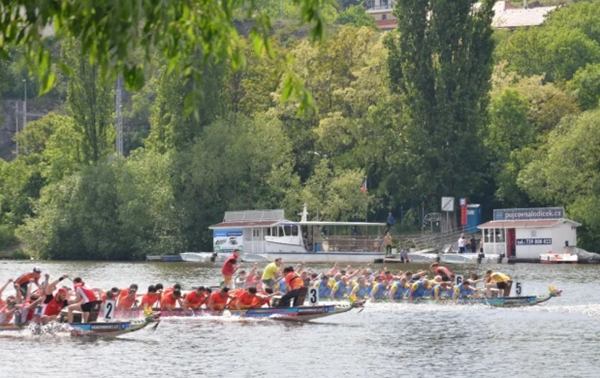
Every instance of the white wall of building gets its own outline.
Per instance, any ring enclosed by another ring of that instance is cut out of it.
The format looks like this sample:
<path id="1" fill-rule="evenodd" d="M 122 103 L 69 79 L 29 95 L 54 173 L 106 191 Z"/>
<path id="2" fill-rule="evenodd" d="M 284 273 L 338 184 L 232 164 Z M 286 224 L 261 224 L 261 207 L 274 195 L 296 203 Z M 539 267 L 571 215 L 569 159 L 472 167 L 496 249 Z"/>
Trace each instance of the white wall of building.
<path id="1" fill-rule="evenodd" d="M 563 223 L 554 227 L 538 228 L 526 228 L 516 229 L 515 235 L 516 249 L 516 258 L 539 258 L 540 254 L 546 253 L 551 250 L 554 253 L 563 253 L 566 240 L 572 246 L 576 245 L 576 231 L 575 227 L 568 223 Z M 520 244 L 519 241 L 526 241 L 526 244 Z"/>

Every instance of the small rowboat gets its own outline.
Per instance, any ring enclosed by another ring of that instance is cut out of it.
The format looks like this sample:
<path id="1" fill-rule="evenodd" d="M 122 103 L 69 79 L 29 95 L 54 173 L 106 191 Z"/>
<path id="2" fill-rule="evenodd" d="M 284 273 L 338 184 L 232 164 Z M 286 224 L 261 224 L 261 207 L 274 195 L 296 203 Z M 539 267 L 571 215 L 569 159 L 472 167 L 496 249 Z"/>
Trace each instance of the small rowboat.
<path id="1" fill-rule="evenodd" d="M 159 322 L 159 318 L 160 314 L 152 314 L 140 319 L 136 319 L 120 321 L 108 322 L 73 323 L 63 330 L 57 332 L 69 332 L 73 336 L 113 337 L 120 336 L 124 334 L 134 332 L 142 329 L 153 323 L 157 326 Z M 27 325 L 23 326 L 19 326 L 12 324 L 0 325 L 0 333 L 5 332 L 18 332 L 30 329 Z M 32 331 L 35 333 L 37 329 L 33 328 Z"/>
<path id="2" fill-rule="evenodd" d="M 253 318 L 268 318 L 277 320 L 298 321 L 308 321 L 346 312 L 361 306 L 358 304 L 349 304 L 335 304 L 311 306 L 285 307 L 286 308 L 271 307 L 255 308 L 244 310 L 228 309 L 224 311 L 212 311 L 208 309 L 186 310 L 179 308 L 174 309 L 170 311 L 165 309 L 155 308 L 152 310 L 163 317 L 179 316 L 183 317 L 192 316 L 221 316 L 225 311 L 234 316 Z M 115 314 L 116 318 L 135 318 L 144 315 L 143 310 L 117 310 Z"/>

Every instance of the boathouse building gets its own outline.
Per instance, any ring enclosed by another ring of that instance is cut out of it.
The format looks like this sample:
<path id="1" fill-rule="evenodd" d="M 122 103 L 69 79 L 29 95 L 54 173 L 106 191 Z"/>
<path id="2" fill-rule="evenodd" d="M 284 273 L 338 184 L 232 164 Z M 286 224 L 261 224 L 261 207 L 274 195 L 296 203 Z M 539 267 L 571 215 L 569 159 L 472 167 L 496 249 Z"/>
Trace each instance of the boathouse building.
<path id="1" fill-rule="evenodd" d="M 523 209 L 498 209 L 494 210 L 493 220 L 477 226 L 482 232 L 483 250 L 484 254 L 503 254 L 508 258 L 513 257 L 521 259 L 534 259 L 539 258 L 541 254 L 551 251 L 556 254 L 562 254 L 566 246 L 576 246 L 576 230 L 581 224 L 571 220 L 564 218 L 564 208 L 525 208 Z"/>

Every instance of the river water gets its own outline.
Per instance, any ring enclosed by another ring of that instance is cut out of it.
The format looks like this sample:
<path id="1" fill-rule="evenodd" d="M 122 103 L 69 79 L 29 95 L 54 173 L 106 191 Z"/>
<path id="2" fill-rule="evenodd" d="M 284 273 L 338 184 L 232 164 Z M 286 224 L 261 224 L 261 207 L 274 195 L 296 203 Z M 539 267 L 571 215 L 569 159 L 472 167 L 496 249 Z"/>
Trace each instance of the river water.
<path id="1" fill-rule="evenodd" d="M 370 304 L 360 313 L 354 311 L 303 324 L 230 317 L 164 318 L 157 330 L 146 329 L 112 340 L 90 340 L 52 335 L 35 336 L 24 334 L 0 337 L 0 377 L 29 376 L 91 378 L 168 376 L 173 377 L 389 377 L 598 377 L 600 365 L 597 351 L 599 343 L 600 293 L 597 276 L 600 267 L 589 265 L 548 266 L 531 264 L 493 266 L 523 284 L 523 295 L 546 294 L 549 283 L 563 290 L 563 296 L 531 308 L 495 309 L 479 306 L 444 306 L 420 304 Z M 39 266 L 54 277 L 64 273 L 82 277 L 91 285 L 107 289 L 114 286 L 125 287 L 132 283 L 139 283 L 141 293 L 148 285 L 160 282 L 166 285 L 178 282 L 185 287 L 218 283 L 220 267 L 180 263 L 130 263 L 40 262 Z M 32 269 L 32 262 L 0 262 L 0 283 Z M 455 273 L 472 273 L 477 268 L 452 266 Z M 478 273 L 483 273 L 487 267 L 481 266 Z M 329 267 L 314 267 L 323 270 Z"/>

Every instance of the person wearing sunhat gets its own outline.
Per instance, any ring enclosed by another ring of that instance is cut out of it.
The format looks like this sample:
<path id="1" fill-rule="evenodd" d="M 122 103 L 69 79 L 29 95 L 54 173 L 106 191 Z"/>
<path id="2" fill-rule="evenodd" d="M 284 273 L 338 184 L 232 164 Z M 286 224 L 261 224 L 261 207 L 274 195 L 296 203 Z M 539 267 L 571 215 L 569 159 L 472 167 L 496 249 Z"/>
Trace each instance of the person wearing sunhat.
<path id="1" fill-rule="evenodd" d="M 15 286 L 18 286 L 21 293 L 24 298 L 26 295 L 28 286 L 30 282 L 35 283 L 40 288 L 39 281 L 42 270 L 38 267 L 34 267 L 32 272 L 29 272 L 22 275 L 15 280 Z"/>

